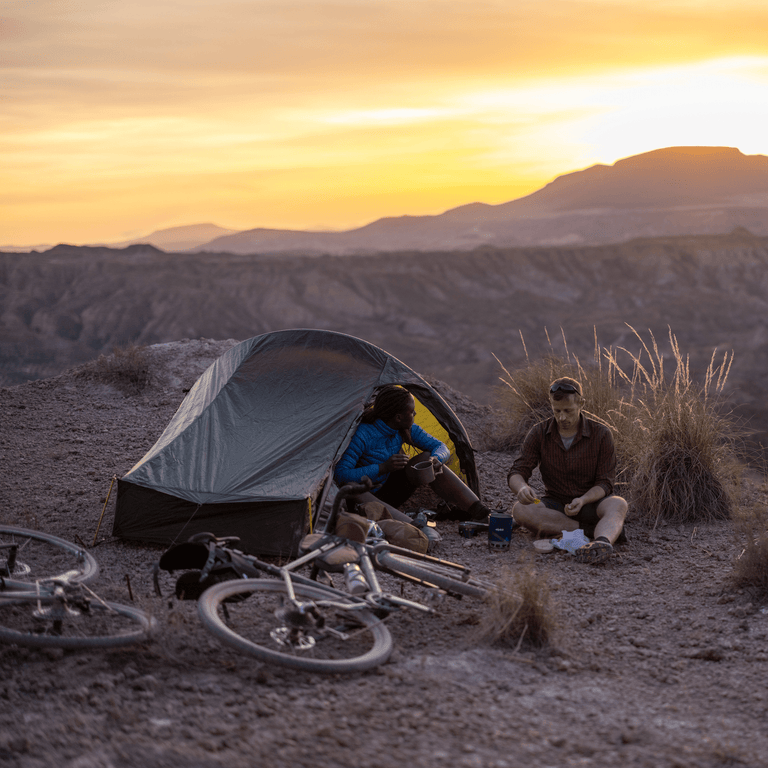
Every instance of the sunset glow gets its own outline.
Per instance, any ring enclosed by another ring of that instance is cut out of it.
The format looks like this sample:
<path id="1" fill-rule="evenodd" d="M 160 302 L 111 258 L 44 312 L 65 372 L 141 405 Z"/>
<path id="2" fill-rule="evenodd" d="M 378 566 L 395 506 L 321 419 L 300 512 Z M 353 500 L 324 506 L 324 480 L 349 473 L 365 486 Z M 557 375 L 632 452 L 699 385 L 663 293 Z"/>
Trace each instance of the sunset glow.
<path id="1" fill-rule="evenodd" d="M 432 214 L 473 201 L 501 203 L 535 191 L 558 175 L 670 145 L 734 146 L 746 154 L 768 154 L 768 9 L 763 2 L 579 0 L 494 1 L 446 0 L 318 1 L 140 0 L 124 3 L 5 0 L 1 7 L 3 114 L 0 124 L 0 245 L 117 242 L 169 227 L 210 221 L 227 228 L 347 229 L 386 216 Z"/>

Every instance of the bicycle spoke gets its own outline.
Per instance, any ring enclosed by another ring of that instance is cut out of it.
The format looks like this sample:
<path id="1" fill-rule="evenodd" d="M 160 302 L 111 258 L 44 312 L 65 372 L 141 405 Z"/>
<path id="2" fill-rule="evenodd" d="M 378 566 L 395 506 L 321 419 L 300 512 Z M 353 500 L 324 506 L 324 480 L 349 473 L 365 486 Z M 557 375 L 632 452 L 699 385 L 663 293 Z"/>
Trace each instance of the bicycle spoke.
<path id="1" fill-rule="evenodd" d="M 385 661 L 391 650 L 391 638 L 387 630 L 363 604 L 349 602 L 341 592 L 336 599 L 323 591 L 302 585 L 294 585 L 299 605 L 294 605 L 288 600 L 284 584 L 267 579 L 219 583 L 204 593 L 199 604 L 201 618 L 208 629 L 227 644 L 265 660 L 312 671 L 346 672 L 367 669 Z"/>
<path id="2" fill-rule="evenodd" d="M 371 641 L 370 631 L 356 619 L 353 611 L 342 611 L 322 607 L 302 613 L 297 610 L 286 608 L 284 596 L 278 593 L 259 593 L 251 594 L 247 600 L 227 606 L 229 618 L 227 624 L 235 632 L 258 644 L 268 644 L 271 640 L 275 648 L 286 654 L 332 659 L 344 658 L 364 652 Z"/>
<path id="3" fill-rule="evenodd" d="M 38 581 L 56 578 L 66 578 L 71 581 L 87 582 L 93 579 L 98 572 L 98 568 L 94 559 L 84 548 L 51 535 L 9 526 L 0 526 L 0 576 L 14 582 L 33 583 Z"/>
<path id="4" fill-rule="evenodd" d="M 73 649 L 95 647 L 117 647 L 134 643 L 150 637 L 153 622 L 138 609 L 97 600 L 69 600 L 46 596 L 38 599 L 32 596 L 10 595 L 6 593 L 0 600 L 0 640 L 14 644 L 37 647 L 57 647 Z"/>

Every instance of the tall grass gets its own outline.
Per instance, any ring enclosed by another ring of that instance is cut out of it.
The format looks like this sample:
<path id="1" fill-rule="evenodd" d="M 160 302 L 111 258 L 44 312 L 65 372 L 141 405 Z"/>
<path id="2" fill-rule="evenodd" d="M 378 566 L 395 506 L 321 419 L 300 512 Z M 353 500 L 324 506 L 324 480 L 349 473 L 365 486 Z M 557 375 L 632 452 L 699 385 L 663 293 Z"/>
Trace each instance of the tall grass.
<path id="1" fill-rule="evenodd" d="M 665 358 L 651 332 L 648 343 L 629 325 L 639 344 L 639 352 L 601 347 L 596 338 L 592 362 L 583 364 L 565 348 L 565 354 L 548 354 L 542 360 L 531 362 L 526 352 L 526 366 L 512 373 L 503 367 L 498 402 L 507 419 L 507 429 L 496 435 L 496 445 L 510 449 L 519 445 L 532 424 L 551 415 L 547 389 L 552 379 L 569 375 L 581 381 L 586 401 L 585 414 L 611 428 L 617 452 L 617 492 L 629 499 L 633 516 L 655 525 L 662 520 L 673 523 L 704 522 L 728 517 L 736 500 L 742 467 L 739 457 L 740 439 L 734 423 L 725 411 L 723 393 L 734 354 L 712 355 L 702 384 L 697 384 L 691 375 L 689 359 L 681 351 L 676 338 L 670 329 L 671 373 L 665 372 Z"/>

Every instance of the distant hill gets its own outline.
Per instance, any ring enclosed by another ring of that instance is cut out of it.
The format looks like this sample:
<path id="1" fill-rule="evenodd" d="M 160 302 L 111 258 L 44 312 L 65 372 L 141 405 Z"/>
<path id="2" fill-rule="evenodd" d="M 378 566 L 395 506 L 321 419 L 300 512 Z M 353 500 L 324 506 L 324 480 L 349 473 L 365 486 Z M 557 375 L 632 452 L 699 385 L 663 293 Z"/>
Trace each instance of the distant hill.
<path id="1" fill-rule="evenodd" d="M 168 252 L 187 251 L 198 247 L 214 239 L 236 233 L 236 230 L 226 229 L 211 223 L 180 226 L 158 230 L 144 237 L 136 238 L 122 242 L 105 244 L 109 247 L 120 248 L 137 244 L 148 244 Z"/>
<path id="2" fill-rule="evenodd" d="M 272 253 L 358 255 L 397 250 L 470 250 L 482 244 L 503 247 L 538 245 L 593 245 L 622 242 L 635 238 L 697 234 L 723 234 L 741 226 L 758 235 L 768 235 L 768 156 L 746 156 L 737 149 L 724 147 L 676 147 L 653 151 L 621 160 L 611 166 L 600 165 L 561 176 L 532 195 L 498 205 L 477 203 L 461 206 L 436 216 L 406 216 L 381 219 L 359 228 L 342 232 L 298 231 L 259 228 L 219 237 L 192 250 L 256 255 Z"/>
<path id="3" fill-rule="evenodd" d="M 202 245 L 216 238 L 237 232 L 237 230 L 227 229 L 211 223 L 180 226 L 155 231 L 146 236 L 118 242 L 90 244 L 82 247 L 111 248 L 124 248 L 134 245 L 150 245 L 167 252 L 187 251 Z M 17 252 L 46 251 L 55 246 L 49 244 L 23 247 L 10 245 L 6 246 L 0 246 L 0 252 Z"/>
<path id="4" fill-rule="evenodd" d="M 768 235 L 768 156 L 746 156 L 737 149 L 725 147 L 673 147 L 652 151 L 617 161 L 613 166 L 599 165 L 561 176 L 530 195 L 497 205 L 476 202 L 454 208 L 438 215 L 385 217 L 358 228 L 337 232 L 257 228 L 239 232 L 209 223 L 161 229 L 145 236 L 103 246 L 119 248 L 146 243 L 167 252 L 226 252 L 235 254 L 360 255 L 396 251 L 471 250 L 481 245 L 512 247 L 539 245 L 594 245 L 624 242 L 634 238 L 702 234 L 725 234 L 740 226 L 758 235 Z M 0 252 L 26 252 L 34 249 L 6 245 Z M 52 246 L 37 246 L 34 250 L 43 251 Z"/>
<path id="5" fill-rule="evenodd" d="M 650 152 L 617 161 L 613 166 L 596 165 L 585 170 L 561 176 L 535 193 L 508 203 L 490 207 L 493 212 L 491 217 L 503 218 L 523 213 L 548 214 L 567 211 L 605 209 L 670 209 L 693 206 L 734 206 L 755 205 L 768 206 L 768 157 L 760 155 L 746 156 L 736 149 L 723 147 L 674 147 Z M 446 212 L 445 217 L 450 218 L 462 209 Z"/>

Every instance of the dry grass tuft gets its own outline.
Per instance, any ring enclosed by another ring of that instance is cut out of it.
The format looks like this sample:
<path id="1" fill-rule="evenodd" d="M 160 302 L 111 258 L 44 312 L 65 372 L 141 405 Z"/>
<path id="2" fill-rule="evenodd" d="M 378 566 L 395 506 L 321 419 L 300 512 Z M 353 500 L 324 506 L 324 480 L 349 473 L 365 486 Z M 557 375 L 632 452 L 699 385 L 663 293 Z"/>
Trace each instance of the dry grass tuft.
<path id="1" fill-rule="evenodd" d="M 115 347 L 111 356 L 101 355 L 93 362 L 83 366 L 82 373 L 86 378 L 114 386 L 127 394 L 139 394 L 147 388 L 152 380 L 150 356 L 146 347 L 131 343 L 126 348 Z"/>
<path id="2" fill-rule="evenodd" d="M 502 573 L 497 582 L 497 588 L 490 592 L 485 601 L 476 633 L 476 640 L 511 647 L 518 651 L 521 647 L 539 649 L 549 648 L 553 645 L 559 623 L 556 610 L 553 605 L 546 576 L 528 564 L 513 572 L 508 569 Z"/>
<path id="3" fill-rule="evenodd" d="M 635 355 L 622 348 L 631 361 L 631 372 L 627 373 L 618 362 L 617 353 L 607 349 L 604 354 L 616 380 L 625 383 L 621 407 L 607 414 L 615 435 L 620 466 L 635 515 L 654 526 L 662 520 L 671 523 L 711 522 L 729 517 L 738 496 L 743 464 L 739 459 L 740 447 L 738 430 L 723 407 L 723 390 L 734 355 L 725 353 L 719 363 L 713 351 L 703 385 L 696 385 L 691 376 L 688 358 L 682 354 L 674 334 L 668 333 L 674 361 L 674 371 L 670 377 L 664 374 L 664 359 L 652 334 L 649 347 L 632 328 L 642 347 L 641 353 Z"/>
<path id="4" fill-rule="evenodd" d="M 674 367 L 672 375 L 664 373 L 665 360 L 652 333 L 648 343 L 630 326 L 640 345 L 640 352 L 601 347 L 595 337 L 594 361 L 585 366 L 567 350 L 560 357 L 553 353 L 512 373 L 503 367 L 498 402 L 507 419 L 507 426 L 495 436 L 495 447 L 508 450 L 518 447 L 531 425 L 551 415 L 547 394 L 548 383 L 561 376 L 571 376 L 581 381 L 587 403 L 585 413 L 612 429 L 617 455 L 617 492 L 628 498 L 634 517 L 656 526 L 661 520 L 672 523 L 707 522 L 728 517 L 737 499 L 742 470 L 740 434 L 723 408 L 723 391 L 734 355 L 726 353 L 718 360 L 713 352 L 702 386 L 695 383 L 691 376 L 688 358 L 681 353 L 676 337 L 668 332 Z"/>
<path id="5" fill-rule="evenodd" d="M 736 532 L 744 542 L 734 567 L 733 578 L 735 585 L 755 591 L 758 599 L 768 598 L 768 507 L 755 503 L 741 508 L 733 514 L 734 525 Z"/>

